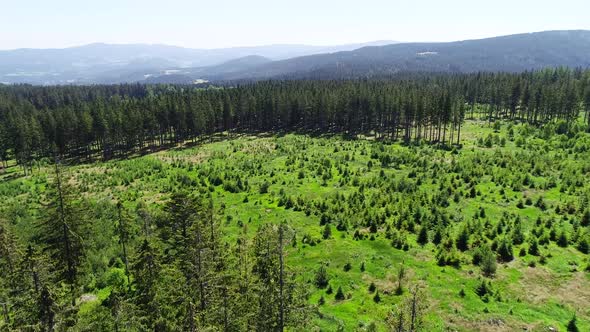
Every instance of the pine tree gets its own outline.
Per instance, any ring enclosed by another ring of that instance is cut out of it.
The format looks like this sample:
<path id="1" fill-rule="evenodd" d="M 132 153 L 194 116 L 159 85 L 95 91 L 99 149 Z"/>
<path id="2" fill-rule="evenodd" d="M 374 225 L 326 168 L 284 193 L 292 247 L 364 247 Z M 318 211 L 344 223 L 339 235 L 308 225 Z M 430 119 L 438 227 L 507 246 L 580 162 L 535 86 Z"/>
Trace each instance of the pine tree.
<path id="1" fill-rule="evenodd" d="M 508 239 L 506 238 L 502 238 L 499 242 L 497 249 L 498 254 L 501 261 L 506 262 L 512 261 L 514 258 L 512 242 Z"/>
<path id="2" fill-rule="evenodd" d="M 159 256 L 148 239 L 144 239 L 136 251 L 136 256 L 132 265 L 135 289 L 134 291 L 135 301 L 142 313 L 142 317 L 146 318 L 145 324 L 147 329 L 153 329 L 160 316 L 160 310 L 157 298 L 160 269 Z"/>
<path id="3" fill-rule="evenodd" d="M 483 245 L 485 246 L 480 247 L 478 251 L 481 258 L 479 264 L 481 268 L 482 272 L 485 276 L 490 277 L 494 275 L 496 271 L 497 267 L 496 258 L 494 253 L 487 245 Z"/>
<path id="4" fill-rule="evenodd" d="M 48 253 L 52 260 L 53 269 L 55 273 L 54 278 L 56 282 L 65 282 L 70 288 L 71 306 L 74 307 L 78 293 L 78 280 L 79 269 L 84 256 L 84 252 L 82 236 L 83 232 L 83 220 L 77 209 L 78 208 L 74 200 L 74 194 L 71 187 L 67 183 L 67 179 L 63 177 L 59 164 L 56 161 L 55 168 L 55 178 L 46 196 L 50 202 L 45 205 L 45 214 L 39 225 L 38 238 L 43 250 Z"/>
<path id="5" fill-rule="evenodd" d="M 377 303 L 381 302 L 381 298 L 379 294 L 379 291 L 377 291 L 374 296 L 373 299 L 374 302 Z"/>
<path id="6" fill-rule="evenodd" d="M 561 247 L 567 247 L 569 243 L 568 241 L 567 234 L 562 230 L 559 235 L 557 240 L 557 244 Z"/>
<path id="7" fill-rule="evenodd" d="M 540 255 L 540 251 L 538 246 L 538 242 L 536 238 L 533 238 L 530 242 L 528 252 L 531 255 L 535 256 L 539 256 Z"/>
<path id="8" fill-rule="evenodd" d="M 417 240 L 418 244 L 423 245 L 424 245 L 428 243 L 428 231 L 426 227 L 424 226 L 422 226 L 418 235 Z"/>
<path id="9" fill-rule="evenodd" d="M 514 244 L 517 245 L 524 243 L 525 237 L 522 229 L 522 225 L 519 217 L 515 222 L 514 225 L 512 233 L 512 239 Z"/>
<path id="10" fill-rule="evenodd" d="M 315 279 L 315 284 L 318 288 L 322 289 L 328 286 L 329 280 L 329 278 L 325 267 L 322 263 L 316 272 Z"/>
<path id="11" fill-rule="evenodd" d="M 577 318 L 575 314 L 574 315 L 570 321 L 568 322 L 567 327 L 567 331 L 570 332 L 578 332 L 579 330 L 577 326 Z"/>
<path id="12" fill-rule="evenodd" d="M 55 320 L 55 304 L 52 296 L 47 286 L 44 286 L 40 293 L 39 306 L 39 318 L 41 331 L 49 332 L 54 330 Z"/>
<path id="13" fill-rule="evenodd" d="M 397 277 L 397 284 L 395 292 L 396 295 L 400 295 L 403 294 L 404 290 L 402 284 L 405 277 L 406 273 L 404 262 L 402 262 L 398 270 Z"/>
<path id="14" fill-rule="evenodd" d="M 289 237 L 284 234 L 289 231 L 284 224 L 277 226 L 270 224 L 263 224 L 258 231 L 254 239 L 254 263 L 253 272 L 257 279 L 256 283 L 258 300 L 257 328 L 263 330 L 282 330 L 287 326 L 292 326 L 298 324 L 303 324 L 307 313 L 307 307 L 305 303 L 307 295 L 295 280 L 295 275 L 287 267 L 284 260 L 284 243 Z"/>
<path id="15" fill-rule="evenodd" d="M 464 251 L 468 250 L 469 244 L 469 239 L 470 237 L 468 229 L 465 227 L 463 227 L 456 239 L 456 246 L 458 250 Z"/>
<path id="16" fill-rule="evenodd" d="M 426 294 L 420 286 L 414 286 L 402 302 L 396 306 L 395 310 L 390 313 L 387 318 L 386 323 L 391 331 L 401 332 L 410 331 L 414 332 L 422 330 L 423 324 L 423 318 L 427 303 Z"/>
<path id="17" fill-rule="evenodd" d="M 330 239 L 332 235 L 332 232 L 330 224 L 326 224 L 322 233 L 323 240 L 324 239 Z"/>
<path id="18" fill-rule="evenodd" d="M 341 301 L 345 299 L 345 295 L 344 294 L 341 286 L 339 286 L 335 295 L 335 300 L 337 301 Z"/>

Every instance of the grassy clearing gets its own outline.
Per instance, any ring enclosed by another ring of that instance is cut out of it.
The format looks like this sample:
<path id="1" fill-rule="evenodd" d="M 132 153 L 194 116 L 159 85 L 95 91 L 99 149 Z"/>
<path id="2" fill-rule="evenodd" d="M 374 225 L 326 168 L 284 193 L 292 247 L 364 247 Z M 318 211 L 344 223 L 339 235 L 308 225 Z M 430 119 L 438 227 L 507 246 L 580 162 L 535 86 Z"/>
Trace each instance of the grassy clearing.
<path id="1" fill-rule="evenodd" d="M 551 240 L 540 245 L 542 256 L 519 255 L 530 246 L 527 241 L 513 247 L 514 260 L 498 264 L 496 275 L 491 279 L 495 295 L 484 300 L 474 292 L 482 277 L 479 267 L 471 264 L 476 235 L 471 236 L 470 248 L 464 252 L 454 250 L 459 266 L 440 266 L 437 262 L 438 247 L 432 243 L 421 246 L 417 242 L 418 224 L 412 233 L 409 221 L 418 209 L 435 219 L 430 209 L 435 206 L 449 218 L 444 230 L 446 238 L 453 240 L 462 228 L 470 222 L 483 224 L 486 234 L 497 228 L 503 216 L 510 215 L 508 225 L 518 216 L 527 239 L 538 228 L 537 219 L 551 223 L 545 235 L 553 228 L 573 236 L 574 221 L 581 219 L 583 197 L 590 191 L 590 154 L 579 146 L 590 142 L 587 133 L 576 139 L 558 136 L 543 140 L 526 126 L 501 126 L 495 130 L 486 123 L 468 121 L 463 130 L 462 150 L 445 151 L 428 146 L 405 146 L 365 140 L 344 140 L 338 137 L 312 137 L 297 135 L 278 137 L 242 137 L 125 160 L 69 167 L 73 183 L 81 189 L 85 197 L 106 204 L 118 198 L 158 211 L 174 189 L 201 183 L 208 187 L 220 209 L 227 241 L 234 241 L 240 233 L 254 234 L 261 223 L 286 221 L 296 232 L 296 243 L 288 249 L 287 262 L 309 286 L 311 303 L 316 305 L 323 295 L 325 303 L 317 308 L 313 323 L 319 331 L 366 329 L 373 321 L 379 329 L 385 329 L 385 318 L 404 297 L 395 294 L 397 272 L 402 264 L 407 272 L 402 284 L 405 290 L 418 283 L 425 285 L 428 296 L 428 309 L 425 321 L 426 330 L 490 331 L 543 330 L 552 327 L 562 330 L 576 311 L 580 330 L 590 330 L 590 276 L 585 270 L 589 257 L 577 250 L 573 241 L 563 248 Z M 25 238 L 35 218 L 35 206 L 44 193 L 47 177 L 43 171 L 18 179 L 10 169 L 0 186 L 3 214 Z M 324 289 L 313 287 L 314 273 L 322 263 L 326 265 L 332 290 L 342 287 L 347 299 L 338 301 Z M 80 316 L 95 309 L 110 290 L 98 287 L 93 290 L 97 298 L 81 305 Z M 395 249 L 390 235 L 397 228 L 407 248 Z M 323 239 L 322 215 L 331 217 L 331 238 Z M 105 260 L 109 253 L 94 248 L 90 259 Z M 372 282 L 382 298 L 377 304 L 368 288 Z M 410 194 L 402 191 L 406 181 L 413 188 Z M 578 236 L 588 236 L 588 229 L 581 227 Z M 338 230 L 339 222 L 346 222 L 347 230 Z M 355 231 L 365 235 L 363 239 L 354 239 Z M 368 221 L 379 220 L 373 231 Z M 508 161 L 506 166 L 497 165 L 500 159 Z M 388 163 L 376 156 L 390 156 Z M 486 146 L 487 137 L 492 137 L 491 146 Z M 434 228 L 428 232 L 430 241 L 434 235 Z M 260 190 L 266 183 L 268 192 Z M 361 201 L 352 202 L 356 194 Z M 241 182 L 243 189 L 234 189 Z M 475 196 L 471 197 L 472 183 Z"/>

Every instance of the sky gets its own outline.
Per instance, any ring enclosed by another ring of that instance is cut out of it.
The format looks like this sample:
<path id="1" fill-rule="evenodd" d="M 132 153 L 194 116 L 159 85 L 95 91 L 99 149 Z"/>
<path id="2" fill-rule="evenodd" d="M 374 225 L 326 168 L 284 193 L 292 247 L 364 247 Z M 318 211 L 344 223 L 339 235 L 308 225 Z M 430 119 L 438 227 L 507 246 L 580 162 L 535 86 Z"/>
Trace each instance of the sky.
<path id="1" fill-rule="evenodd" d="M 195 48 L 212 48 L 280 44 L 336 45 L 379 40 L 414 41 L 451 41 L 547 30 L 590 29 L 590 0 L 355 0 L 232 0 L 0 0 L 0 49 L 31 48 L 61 48 L 98 42 L 111 43 L 139 43 L 164 44 Z"/>

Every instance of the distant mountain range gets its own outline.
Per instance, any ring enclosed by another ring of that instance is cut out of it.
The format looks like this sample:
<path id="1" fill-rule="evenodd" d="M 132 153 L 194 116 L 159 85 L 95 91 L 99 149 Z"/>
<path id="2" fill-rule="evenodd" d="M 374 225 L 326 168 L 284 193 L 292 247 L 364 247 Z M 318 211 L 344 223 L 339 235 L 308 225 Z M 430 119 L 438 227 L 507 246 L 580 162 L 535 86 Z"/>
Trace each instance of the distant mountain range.
<path id="1" fill-rule="evenodd" d="M 248 69 L 253 55 L 276 61 L 294 57 L 358 49 L 365 46 L 383 45 L 395 43 L 394 41 L 376 41 L 367 43 L 327 46 L 295 45 L 291 44 L 213 49 L 194 49 L 164 45 L 130 44 L 107 44 L 99 43 L 61 49 L 23 49 L 0 51 L 0 82 L 10 83 L 57 84 L 77 84 L 110 83 L 143 81 L 158 76 L 178 75 L 179 71 L 190 68 L 190 73 L 197 73 L 203 71 L 203 67 L 216 66 L 220 74 L 228 71 L 217 66 L 225 62 L 232 66 L 246 64 L 242 67 L 231 67 L 236 71 Z M 246 58 L 242 61 L 238 61 L 239 58 Z"/>
<path id="2" fill-rule="evenodd" d="M 590 67 L 590 30 L 568 30 L 520 34 L 482 39 L 440 43 L 396 43 L 392 41 L 380 41 L 371 43 L 336 46 L 281 45 L 205 50 L 201 50 L 159 45 L 119 45 L 95 44 L 74 48 L 45 50 L 25 49 L 10 51 L 0 51 L 0 82 L 16 83 L 23 82 L 38 84 L 81 84 L 134 82 L 157 83 L 197 83 L 207 81 L 219 81 L 310 78 L 320 79 L 378 77 L 389 76 L 404 72 L 457 72 L 498 71 L 514 72 L 558 66 L 577 67 Z"/>
<path id="3" fill-rule="evenodd" d="M 575 31 L 552 31 L 522 34 L 482 39 L 442 43 L 401 43 L 383 46 L 365 47 L 356 50 L 300 57 L 267 63 L 260 66 L 229 74 L 220 73 L 216 76 L 204 77 L 211 79 L 233 80 L 250 79 L 287 78 L 350 78 L 387 76 L 402 72 L 465 72 L 492 71 L 517 72 L 548 67 L 564 66 L 571 67 L 590 67 L 590 31 L 577 30 Z"/>

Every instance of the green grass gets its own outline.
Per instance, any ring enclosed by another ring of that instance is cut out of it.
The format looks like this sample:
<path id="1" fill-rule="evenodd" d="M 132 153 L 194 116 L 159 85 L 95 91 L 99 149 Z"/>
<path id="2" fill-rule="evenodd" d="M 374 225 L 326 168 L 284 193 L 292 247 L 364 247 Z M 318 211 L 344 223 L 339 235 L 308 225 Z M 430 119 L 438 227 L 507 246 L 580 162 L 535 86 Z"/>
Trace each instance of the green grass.
<path id="1" fill-rule="evenodd" d="M 537 217 L 552 217 L 569 230 L 578 213 L 572 215 L 556 214 L 555 207 L 570 202 L 578 206 L 581 197 L 590 190 L 590 184 L 585 177 L 581 186 L 564 184 L 566 173 L 589 176 L 590 152 L 574 152 L 560 146 L 562 139 L 558 137 L 547 140 L 526 135 L 527 145 L 521 148 L 508 139 L 505 146 L 481 147 L 476 141 L 491 134 L 507 137 L 507 124 L 497 134 L 486 123 L 468 122 L 463 129 L 463 148 L 456 152 L 443 150 L 428 146 L 406 146 L 362 140 L 344 140 L 338 137 L 312 137 L 297 135 L 278 137 L 240 137 L 190 148 L 170 150 L 128 160 L 103 162 L 69 167 L 75 183 L 84 191 L 83 195 L 97 202 L 124 199 L 130 208 L 142 200 L 150 209 L 159 210 L 171 191 L 188 181 L 203 183 L 211 189 L 216 206 L 222 209 L 223 231 L 228 241 L 234 241 L 244 229 L 252 236 L 260 224 L 285 222 L 294 229 L 299 243 L 294 247 L 289 247 L 286 260 L 289 267 L 298 273 L 301 280 L 309 284 L 310 302 L 315 305 L 323 294 L 327 303 L 317 308 L 322 316 L 314 315 L 312 324 L 322 331 L 333 331 L 340 325 L 348 331 L 366 327 L 374 321 L 380 329 L 385 329 L 384 319 L 404 297 L 394 294 L 398 268 L 402 263 L 408 271 L 403 284 L 405 290 L 418 283 L 425 285 L 429 304 L 425 321 L 427 330 L 519 330 L 526 328 L 542 330 L 549 326 L 564 330 L 568 320 L 577 312 L 580 331 L 590 331 L 590 279 L 587 272 L 581 272 L 589 258 L 571 246 L 562 249 L 553 243 L 541 247 L 544 254 L 552 254 L 542 266 L 537 256 L 518 257 L 520 246 L 514 248 L 515 261 L 498 265 L 498 271 L 492 282 L 498 296 L 486 303 L 473 292 L 481 277 L 479 267 L 472 265 L 470 252 L 460 253 L 461 267 L 437 266 L 435 256 L 436 248 L 431 242 L 423 247 L 416 243 L 416 235 L 404 232 L 410 247 L 408 251 L 395 249 L 385 235 L 385 224 L 393 225 L 412 202 L 400 192 L 387 194 L 385 190 L 396 181 L 416 181 L 408 176 L 413 170 L 423 180 L 416 195 L 430 195 L 438 191 L 441 181 L 450 181 L 464 174 L 455 172 L 448 164 L 466 164 L 466 172 L 481 165 L 483 174 L 477 178 L 477 197 L 466 197 L 469 185 L 457 180 L 460 199 L 457 203 L 449 196 L 449 206 L 444 209 L 451 219 L 448 229 L 451 237 L 483 207 L 488 221 L 495 225 L 505 212 L 520 216 L 527 235 L 532 230 Z M 332 224 L 332 239 L 321 240 L 320 212 L 310 208 L 310 214 L 278 205 L 282 195 L 303 201 L 306 208 L 324 202 L 336 205 L 336 194 L 348 197 L 360 192 L 360 185 L 367 205 L 391 196 L 400 200 L 394 204 L 366 206 L 366 210 L 376 215 L 387 215 L 387 209 L 394 213 L 386 217 L 374 239 L 353 240 L 355 228 L 367 233 L 363 211 L 347 211 L 352 227 L 342 233 Z M 13 166 L 0 185 L 1 212 L 15 225 L 21 236 L 26 238 L 36 215 L 34 207 L 44 192 L 47 174 L 36 172 L 31 176 L 7 179 L 18 171 Z M 348 298 L 342 302 L 311 284 L 319 264 L 326 264 L 334 294 L 340 285 Z M 226 180 L 237 175 L 250 186 L 246 191 L 234 193 L 210 184 L 210 174 L 215 174 Z M 512 188 L 510 180 L 533 171 L 532 160 L 542 162 L 543 174 L 531 177 L 535 187 Z M 95 309 L 110 294 L 110 287 L 96 286 L 90 289 L 98 298 L 81 305 L 80 316 Z M 390 166 L 382 166 L 371 154 L 382 150 L 396 159 Z M 510 156 L 519 169 L 505 169 L 492 164 L 500 156 Z M 367 286 L 375 282 L 382 301 L 376 304 Z M 544 212 L 533 204 L 539 196 L 543 197 L 549 208 Z M 526 197 L 532 197 L 533 205 L 518 209 L 515 205 Z M 92 252 L 97 261 L 106 260 L 110 252 Z M 557 187 L 542 189 L 550 177 L 557 178 Z M 261 195 L 258 188 L 265 181 L 270 182 L 269 192 Z M 313 245 L 300 243 L 306 234 L 318 242 Z M 342 270 L 346 263 L 353 264 L 349 272 Z M 97 271 L 98 280 L 110 271 Z M 538 262 L 534 268 L 526 266 L 532 260 Z M 494 181 L 494 177 L 505 180 L 505 184 Z M 365 272 L 360 271 L 361 262 L 365 262 Z M 340 170 L 347 170 L 350 175 L 346 178 Z M 578 265 L 577 271 L 572 271 L 572 262 Z M 303 170 L 304 177 L 299 179 L 299 170 Z M 517 125 L 514 131 L 518 133 L 522 126 Z M 589 134 L 582 137 L 589 143 Z M 463 288 L 465 297 L 458 295 Z M 369 160 L 374 164 L 369 171 Z"/>

